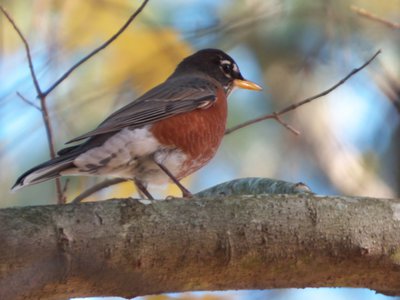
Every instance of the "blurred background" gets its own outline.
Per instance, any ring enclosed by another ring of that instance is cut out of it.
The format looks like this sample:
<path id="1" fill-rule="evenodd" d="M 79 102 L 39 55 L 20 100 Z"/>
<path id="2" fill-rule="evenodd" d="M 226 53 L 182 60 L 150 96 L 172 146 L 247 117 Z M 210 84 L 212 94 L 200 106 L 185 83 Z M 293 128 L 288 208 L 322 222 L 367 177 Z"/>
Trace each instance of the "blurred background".
<path id="1" fill-rule="evenodd" d="M 235 59 L 245 77 L 264 86 L 263 92 L 237 91 L 230 97 L 228 127 L 281 109 L 293 103 L 326 90 L 348 74 L 354 68 L 360 66 L 380 48 L 383 53 L 366 68 L 328 95 L 285 115 L 281 118 L 301 133 L 298 137 L 273 120 L 264 121 L 237 131 L 226 136 L 215 158 L 205 167 L 183 182 L 193 193 L 228 180 L 243 177 L 268 177 L 295 182 L 306 182 L 317 194 L 358 195 L 376 197 L 398 197 L 400 192 L 400 28 L 400 0 L 336 1 L 310 0 L 230 0 L 177 0 L 173 1 L 151 0 L 143 12 L 115 42 L 80 67 L 48 96 L 47 101 L 57 151 L 62 148 L 64 142 L 92 129 L 113 111 L 134 99 L 148 89 L 165 80 L 180 60 L 198 49 L 210 47 L 223 49 Z M 142 2 L 129 0 L 34 0 L 0 0 L 28 39 L 41 86 L 44 91 L 73 64 L 116 32 Z M 17 92 L 38 105 L 22 43 L 4 16 L 0 15 L 0 189 L 2 193 L 0 207 L 57 203 L 54 182 L 47 182 L 12 193 L 8 190 L 22 172 L 49 158 L 49 151 L 41 113 L 17 96 Z M 148 297 L 153 300 L 178 299 L 387 299 L 368 290 L 355 289 L 307 289 L 301 290 L 249 291 L 238 292 L 189 294 Z M 86 201 L 136 195 L 132 183 L 123 183 L 97 193 Z M 100 180 L 98 178 L 69 178 L 66 192 L 67 202 Z M 150 188 L 160 197 L 180 194 L 174 186 Z M 385 23 L 357 14 L 359 8 L 389 22 Z"/>

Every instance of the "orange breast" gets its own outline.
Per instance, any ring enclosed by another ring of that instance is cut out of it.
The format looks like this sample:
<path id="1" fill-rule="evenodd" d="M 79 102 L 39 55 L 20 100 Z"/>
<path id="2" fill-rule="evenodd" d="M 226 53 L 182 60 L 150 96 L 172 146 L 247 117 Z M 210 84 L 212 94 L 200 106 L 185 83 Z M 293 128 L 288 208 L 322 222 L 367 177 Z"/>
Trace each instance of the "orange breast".
<path id="1" fill-rule="evenodd" d="M 225 93 L 222 89 L 217 95 L 217 100 L 212 106 L 204 109 L 198 109 L 188 113 L 183 113 L 160 121 L 154 124 L 150 129 L 156 138 L 164 145 L 180 149 L 188 156 L 182 167 L 181 172 L 175 176 L 180 179 L 192 173 L 207 163 L 215 154 L 219 146 L 224 135 L 226 125 L 227 113 L 227 102 Z"/>

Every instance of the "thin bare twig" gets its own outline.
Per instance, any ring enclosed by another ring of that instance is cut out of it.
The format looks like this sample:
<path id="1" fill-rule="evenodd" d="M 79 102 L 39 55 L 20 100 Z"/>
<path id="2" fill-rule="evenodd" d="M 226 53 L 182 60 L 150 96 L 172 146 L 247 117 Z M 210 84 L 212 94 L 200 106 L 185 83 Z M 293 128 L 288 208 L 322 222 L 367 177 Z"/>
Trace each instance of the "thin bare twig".
<path id="1" fill-rule="evenodd" d="M 55 158 L 54 142 L 53 144 L 52 132 L 45 100 L 47 95 L 48 95 L 77 68 L 106 47 L 119 37 L 119 36 L 130 24 L 143 9 L 145 7 L 149 0 L 144 0 L 141 6 L 136 10 L 119 30 L 105 42 L 76 63 L 68 70 L 52 85 L 43 93 L 41 89 L 35 73 L 33 63 L 31 57 L 29 45 L 22 33 L 6 10 L 0 5 L 1 10 L 17 32 L 24 44 L 28 58 L 29 66 L 37 94 L 37 95 L 41 102 L 41 108 L 40 108 L 30 101 L 18 93 L 22 100 L 38 109 L 42 112 L 49 144 L 51 158 Z M 59 203 L 65 203 L 65 197 L 63 197 L 67 187 L 67 182 L 62 190 L 61 185 L 60 178 L 56 178 L 56 184 Z M 88 197 L 84 195 L 97 186 L 95 186 L 78 196 L 74 201 L 79 201 L 80 196 Z M 116 184 L 114 180 L 110 185 Z M 103 189 L 105 186 L 103 182 Z M 90 193 L 96 192 L 94 191 Z"/>
<path id="2" fill-rule="evenodd" d="M 314 100 L 322 97 L 328 94 L 348 80 L 351 77 L 363 69 L 373 61 L 381 52 L 379 49 L 374 55 L 361 66 L 352 70 L 351 72 L 337 83 L 328 89 L 316 95 L 307 98 L 301 101 L 295 103 L 285 108 L 278 112 L 277 112 L 253 119 L 232 127 L 226 130 L 225 135 L 229 134 L 237 130 L 267 119 L 276 119 L 280 116 L 288 112 L 296 109 L 301 106 L 306 104 Z"/>
<path id="3" fill-rule="evenodd" d="M 0 9 L 6 17 L 17 33 L 22 41 L 24 45 L 28 61 L 30 71 L 33 82 L 39 99 L 41 108 L 42 116 L 45 127 L 50 153 L 50 157 L 53 159 L 56 155 L 53 138 L 52 129 L 48 113 L 46 102 L 46 95 L 42 93 L 34 68 L 32 59 L 29 45 L 27 41 L 19 28 L 16 24 L 13 19 L 4 8 L 0 4 Z M 59 178 L 56 178 L 56 188 L 59 205 L 60 204 L 64 203 L 63 200 L 64 199 L 61 186 L 61 182 Z"/>
<path id="4" fill-rule="evenodd" d="M 0 9 L 2 12 L 6 17 L 17 33 L 22 41 L 23 42 L 28 60 L 30 72 L 32 77 L 35 88 L 37 90 L 38 94 L 41 94 L 41 89 L 35 73 L 33 64 L 31 56 L 30 49 L 29 45 L 27 41 L 17 25 L 16 24 L 13 19 L 4 8 L 4 7 L 0 5 Z"/>
<path id="5" fill-rule="evenodd" d="M 352 10 L 360 16 L 364 17 L 371 20 L 378 22 L 387 26 L 394 29 L 400 29 L 400 23 L 393 22 L 382 18 L 369 12 L 366 10 L 353 5 L 349 7 L 352 9 L 350 10 Z"/>
<path id="6" fill-rule="evenodd" d="M 42 112 L 42 109 L 37 105 L 22 95 L 21 93 L 17 92 L 16 93 L 21 99 L 23 101 L 27 104 L 33 107 L 39 111 L 40 112 Z"/>
<path id="7" fill-rule="evenodd" d="M 86 190 L 80 194 L 75 198 L 70 202 L 72 203 L 78 203 L 85 199 L 86 198 L 100 190 L 108 187 L 114 185 L 127 181 L 127 179 L 119 178 L 115 178 L 111 179 L 105 180 L 97 184 Z"/>
<path id="8" fill-rule="evenodd" d="M 280 115 L 274 114 L 274 118 L 275 120 L 286 128 L 294 134 L 296 135 L 300 135 L 300 132 L 290 125 L 282 120 L 279 116 Z"/>
<path id="9" fill-rule="evenodd" d="M 95 49 L 76 63 L 68 70 L 51 86 L 43 93 L 45 96 L 49 94 L 51 92 L 63 81 L 76 69 L 96 54 L 105 48 L 121 35 L 130 24 L 143 9 L 145 7 L 149 0 L 144 0 L 140 7 L 133 13 L 125 23 L 117 32 L 101 45 Z"/>

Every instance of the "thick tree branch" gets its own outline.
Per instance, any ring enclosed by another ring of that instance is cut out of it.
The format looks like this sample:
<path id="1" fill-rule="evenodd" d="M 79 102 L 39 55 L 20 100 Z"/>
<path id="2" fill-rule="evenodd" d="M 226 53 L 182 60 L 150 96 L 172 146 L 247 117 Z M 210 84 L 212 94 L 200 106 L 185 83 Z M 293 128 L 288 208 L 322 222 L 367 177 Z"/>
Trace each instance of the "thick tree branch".
<path id="1" fill-rule="evenodd" d="M 363 287 L 400 295 L 400 200 L 353 197 L 325 197 L 308 194 L 293 195 L 277 195 L 235 196 L 194 199 L 190 201 L 179 199 L 153 202 L 147 205 L 133 199 L 118 200 L 90 203 L 0 209 L 0 299 L 58 299 L 81 296 L 103 296 L 110 295 L 127 297 L 168 292 L 195 290 L 254 289 L 334 286 Z"/>

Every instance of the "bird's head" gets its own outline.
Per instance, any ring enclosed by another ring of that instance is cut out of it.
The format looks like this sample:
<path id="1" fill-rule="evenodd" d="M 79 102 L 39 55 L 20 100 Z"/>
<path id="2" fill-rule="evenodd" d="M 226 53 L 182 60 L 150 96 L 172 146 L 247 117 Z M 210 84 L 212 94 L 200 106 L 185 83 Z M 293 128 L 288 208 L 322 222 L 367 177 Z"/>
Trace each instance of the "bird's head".
<path id="1" fill-rule="evenodd" d="M 201 73 L 204 75 L 209 76 L 218 81 L 224 88 L 227 95 L 235 87 L 252 90 L 263 90 L 260 86 L 255 83 L 245 79 L 242 75 L 237 64 L 229 55 L 222 51 L 217 49 L 203 49 L 185 58 L 178 66 L 174 73 L 175 74 L 183 75 L 193 73 Z"/>

